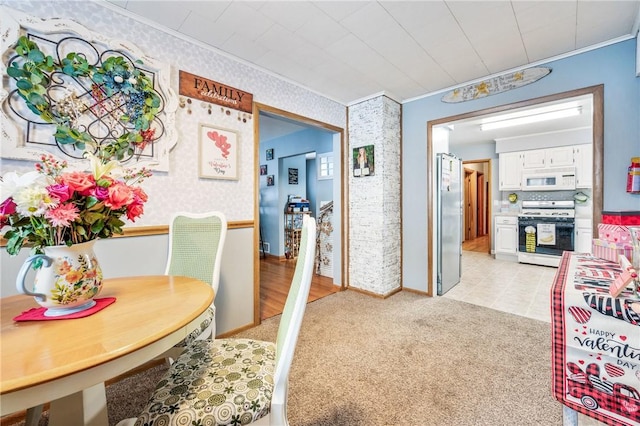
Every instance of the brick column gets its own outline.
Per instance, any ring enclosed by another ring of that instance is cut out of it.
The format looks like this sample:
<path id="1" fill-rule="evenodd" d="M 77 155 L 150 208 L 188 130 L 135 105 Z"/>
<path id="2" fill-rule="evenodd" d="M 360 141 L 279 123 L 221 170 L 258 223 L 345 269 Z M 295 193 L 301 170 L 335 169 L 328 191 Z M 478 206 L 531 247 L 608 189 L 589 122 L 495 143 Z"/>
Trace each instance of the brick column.
<path id="1" fill-rule="evenodd" d="M 401 287 L 401 173 L 400 163 L 401 153 L 401 105 L 386 96 L 380 96 L 349 107 L 349 149 L 347 153 L 349 162 L 349 286 L 383 296 L 391 294 Z M 353 150 L 368 145 L 374 145 L 374 159 L 373 176 L 354 177 L 353 169 L 354 163 Z"/>

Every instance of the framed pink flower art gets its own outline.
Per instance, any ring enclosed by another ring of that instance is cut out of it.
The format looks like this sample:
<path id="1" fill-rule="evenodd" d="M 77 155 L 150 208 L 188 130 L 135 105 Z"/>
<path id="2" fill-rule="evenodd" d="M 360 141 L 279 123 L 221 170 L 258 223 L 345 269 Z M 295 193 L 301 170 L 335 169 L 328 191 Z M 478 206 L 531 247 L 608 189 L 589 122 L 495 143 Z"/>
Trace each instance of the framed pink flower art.
<path id="1" fill-rule="evenodd" d="M 205 124 L 200 124 L 199 135 L 199 178 L 219 179 L 238 180 L 238 136 L 237 132 L 227 129 L 218 128 Z"/>

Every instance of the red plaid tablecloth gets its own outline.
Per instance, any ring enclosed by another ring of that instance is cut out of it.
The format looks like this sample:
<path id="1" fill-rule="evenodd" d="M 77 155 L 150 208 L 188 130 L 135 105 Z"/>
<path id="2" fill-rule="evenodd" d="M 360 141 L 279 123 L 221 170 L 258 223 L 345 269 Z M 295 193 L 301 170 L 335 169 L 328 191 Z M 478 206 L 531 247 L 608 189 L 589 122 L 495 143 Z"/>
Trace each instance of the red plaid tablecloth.
<path id="1" fill-rule="evenodd" d="M 640 299 L 634 298 L 631 290 L 625 290 L 615 299 L 608 294 L 609 285 L 622 271 L 619 264 L 588 255 L 571 252 L 564 253 L 551 290 L 552 304 L 552 348 L 553 378 L 552 387 L 554 397 L 568 407 L 610 425 L 640 425 Z"/>

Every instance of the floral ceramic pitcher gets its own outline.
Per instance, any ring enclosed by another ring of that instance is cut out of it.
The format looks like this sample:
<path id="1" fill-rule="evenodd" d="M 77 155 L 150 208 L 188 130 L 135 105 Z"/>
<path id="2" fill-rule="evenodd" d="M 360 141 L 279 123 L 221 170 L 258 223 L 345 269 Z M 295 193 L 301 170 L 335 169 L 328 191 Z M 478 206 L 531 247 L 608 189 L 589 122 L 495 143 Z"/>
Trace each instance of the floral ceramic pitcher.
<path id="1" fill-rule="evenodd" d="M 22 266 L 17 277 L 16 284 L 17 290 L 24 294 L 34 296 L 36 302 L 47 309 L 43 315 L 48 316 L 61 316 L 81 311 L 93 307 L 96 303 L 93 299 L 100 291 L 102 284 L 102 272 L 95 255 L 93 248 L 95 240 L 70 246 L 63 245 L 44 247 L 45 255 L 40 254 L 29 257 Z M 40 258 L 43 265 L 37 270 L 32 291 L 25 287 L 25 278 L 31 267 Z"/>

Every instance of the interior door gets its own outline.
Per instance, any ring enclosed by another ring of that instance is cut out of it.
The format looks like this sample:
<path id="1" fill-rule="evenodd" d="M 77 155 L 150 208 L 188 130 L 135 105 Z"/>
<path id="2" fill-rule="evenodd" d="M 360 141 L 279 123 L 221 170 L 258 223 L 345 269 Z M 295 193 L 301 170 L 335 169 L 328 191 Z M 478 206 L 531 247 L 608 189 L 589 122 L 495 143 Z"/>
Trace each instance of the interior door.
<path id="1" fill-rule="evenodd" d="M 478 221 L 477 216 L 477 171 L 468 169 L 465 169 L 465 192 L 464 190 L 465 198 L 464 202 L 465 204 L 465 241 L 472 240 L 477 237 L 477 225 Z"/>
<path id="2" fill-rule="evenodd" d="M 485 222 L 485 204 L 486 200 L 484 191 L 485 185 L 484 173 L 478 173 L 477 180 L 477 204 L 476 208 L 477 214 L 477 237 L 486 235 Z"/>
<path id="3" fill-rule="evenodd" d="M 470 177 L 471 171 L 466 169 L 465 168 L 464 191 L 464 198 L 463 203 L 464 207 L 463 211 L 464 221 L 464 236 L 463 240 L 468 241 L 472 239 L 470 231 L 471 227 L 471 214 L 469 206 L 471 197 L 470 188 Z"/>
<path id="4" fill-rule="evenodd" d="M 463 210 L 467 220 L 463 222 L 464 226 L 463 234 L 467 238 L 465 241 L 465 250 L 491 253 L 491 239 L 487 236 L 491 234 L 490 211 L 490 180 L 491 172 L 489 159 L 479 159 L 477 160 L 468 160 L 464 161 L 465 178 L 464 189 L 464 193 L 465 197 Z M 468 238 L 473 238 L 472 229 L 475 229 L 475 239 L 472 240 Z M 473 209 L 473 216 L 466 211 L 471 208 Z M 475 187 L 474 184 L 474 177 L 475 175 Z M 470 221 L 476 221 L 471 224 Z"/>

